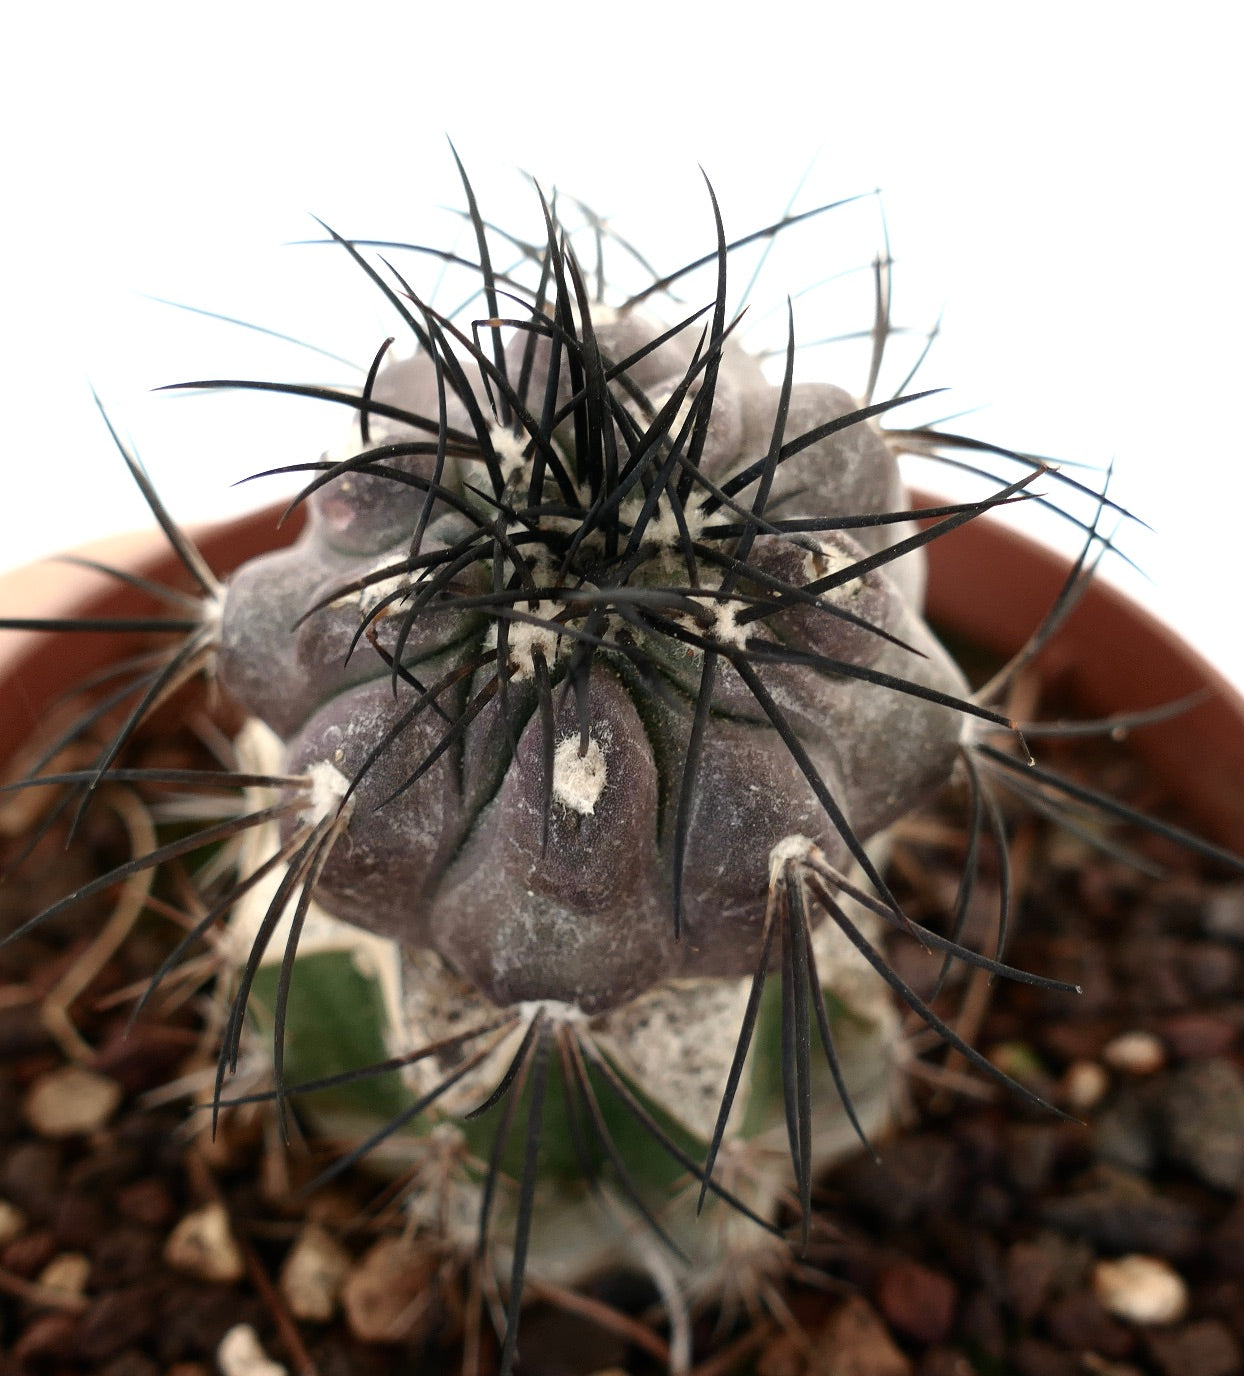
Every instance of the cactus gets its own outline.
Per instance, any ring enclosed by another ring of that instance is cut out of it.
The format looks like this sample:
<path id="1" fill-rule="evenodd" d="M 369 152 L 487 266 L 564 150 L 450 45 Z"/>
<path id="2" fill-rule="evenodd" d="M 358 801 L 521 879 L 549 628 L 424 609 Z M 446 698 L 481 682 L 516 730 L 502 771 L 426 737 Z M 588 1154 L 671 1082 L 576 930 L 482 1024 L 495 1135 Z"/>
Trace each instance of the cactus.
<path id="1" fill-rule="evenodd" d="M 884 938 L 907 939 L 997 974 L 1050 984 L 910 921 L 888 889 L 882 859 L 886 830 L 961 772 L 973 796 L 973 832 L 1004 833 L 985 775 L 1019 787 L 1030 759 L 1014 724 L 968 684 L 921 617 L 924 546 L 1053 475 L 1044 463 L 1011 454 L 1021 471 L 982 500 L 913 511 L 899 481 L 898 451 L 974 447 L 935 431 L 882 432 L 877 422 L 911 396 L 862 405 L 835 385 L 797 380 L 793 310 L 781 375 L 770 380 L 727 316 L 727 272 L 738 244 L 779 234 L 795 216 L 731 244 L 714 208 L 716 293 L 703 310 L 680 310 L 671 289 L 696 263 L 626 300 L 592 292 L 556 210 L 541 197 L 544 240 L 530 245 L 487 226 L 463 174 L 484 318 L 444 316 L 397 273 L 381 275 L 356 243 L 332 236 L 382 290 L 415 344 L 411 357 L 391 359 L 387 340 L 359 390 L 270 385 L 336 402 L 353 414 L 346 445 L 307 465 L 302 536 L 218 581 L 162 507 L 138 461 L 118 445 L 199 591 L 163 593 L 169 614 L 138 623 L 177 642 L 162 662 L 121 687 L 133 700 L 92 770 L 55 775 L 39 764 L 25 783 L 64 786 L 81 807 L 106 773 L 154 788 L 231 790 L 238 807 L 134 860 L 126 872 L 227 842 L 210 875 L 205 917 L 169 957 L 155 983 L 214 925 L 227 922 L 231 964 L 217 986 L 227 1009 L 214 1098 L 216 1111 L 250 1098 L 301 1111 L 360 1143 L 337 1167 L 386 1148 L 427 1171 L 408 1208 L 429 1253 L 449 1267 L 474 1256 L 477 1303 L 485 1267 L 498 1270 L 508 1293 L 501 1369 L 514 1361 L 525 1277 L 572 1284 L 618 1261 L 650 1269 L 671 1311 L 747 1289 L 783 1257 L 780 1205 L 795 1201 L 797 1246 L 808 1239 L 813 1177 L 833 1155 L 884 1130 L 902 1060 L 897 1013 L 909 1009 L 979 1069 L 1032 1098 L 959 1038 L 886 962 Z M 154 705 L 199 672 L 244 716 L 233 766 L 216 774 L 125 769 L 123 746 Z M 258 1029 L 271 1045 L 271 1085 L 228 1087 Z M 1058 618 L 1102 539 L 1093 525 Z M 493 266 L 501 244 L 518 247 L 517 268 Z M 188 387 L 269 385 L 217 379 Z"/>

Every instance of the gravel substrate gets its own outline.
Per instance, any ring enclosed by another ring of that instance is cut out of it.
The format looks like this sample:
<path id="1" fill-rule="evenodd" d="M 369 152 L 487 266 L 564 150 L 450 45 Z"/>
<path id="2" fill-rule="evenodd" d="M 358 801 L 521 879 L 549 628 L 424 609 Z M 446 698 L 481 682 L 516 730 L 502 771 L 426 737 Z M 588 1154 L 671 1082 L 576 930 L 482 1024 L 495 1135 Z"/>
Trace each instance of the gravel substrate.
<path id="1" fill-rule="evenodd" d="M 881 1165 L 857 1156 L 821 1183 L 812 1246 L 784 1289 L 789 1314 L 699 1326 L 697 1358 L 704 1373 L 755 1371 L 761 1376 L 1233 1376 L 1244 1364 L 1244 885 L 1214 876 L 1163 841 L 1133 841 L 1166 875 L 1154 879 L 1067 836 L 1026 824 L 1017 840 L 1020 911 L 1006 957 L 1015 964 L 1084 986 L 1078 999 L 1018 985 L 951 979 L 938 1007 L 976 1023 L 973 1042 L 1070 1116 L 1062 1119 L 980 1083 L 941 1051 L 929 1052 L 932 1072 L 911 1075 L 906 1130 L 880 1145 Z M 402 1257 L 398 1214 L 375 1206 L 378 1184 L 361 1171 L 306 1199 L 295 1191 L 320 1165 L 315 1149 L 280 1150 L 260 1118 L 229 1117 L 216 1144 L 187 1130 L 184 1098 L 152 1105 L 151 1094 L 209 1064 L 200 996 L 127 1029 L 131 994 L 168 948 L 172 923 L 147 915 L 71 1008 L 88 1055 L 75 1061 L 49 1032 L 40 1003 L 84 954 L 108 911 L 97 903 L 0 952 L 0 1375 L 279 1376 L 280 1371 L 338 1376 L 457 1370 L 453 1298 Z M 523 1373 L 653 1372 L 663 1334 L 645 1344 L 554 1304 L 535 1305 L 523 1325 Z M 0 932 L 126 851 L 119 823 L 100 805 L 68 851 L 55 828 L 0 889 Z M 932 920 L 952 902 L 962 848 L 947 825 L 941 842 L 928 830 L 909 830 L 896 852 L 896 881 L 913 915 Z M 1156 803 L 1124 758 L 1090 751 L 1097 778 L 1145 807 Z M 653 1300 L 645 1285 L 621 1276 L 592 1298 L 625 1314 L 644 1316 Z M 988 853 L 969 920 L 988 944 L 997 898 Z M 912 945 L 893 952 L 907 980 L 929 990 L 940 962 Z M 496 1347 L 486 1335 L 481 1371 L 491 1370 Z"/>

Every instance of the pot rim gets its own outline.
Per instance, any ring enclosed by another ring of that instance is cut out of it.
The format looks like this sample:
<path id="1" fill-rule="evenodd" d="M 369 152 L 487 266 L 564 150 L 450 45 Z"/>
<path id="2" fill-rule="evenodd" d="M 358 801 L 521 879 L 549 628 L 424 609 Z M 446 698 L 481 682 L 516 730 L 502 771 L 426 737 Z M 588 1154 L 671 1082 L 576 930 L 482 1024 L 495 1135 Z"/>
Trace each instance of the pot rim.
<path id="1" fill-rule="evenodd" d="M 1038 660 L 1044 675 L 1064 686 L 1092 714 L 1139 712 L 1201 692 L 1204 699 L 1178 716 L 1133 731 L 1129 744 L 1212 839 L 1244 853 L 1244 696 L 1174 632 L 1121 592 L 1096 577 Z M 993 653 L 1013 654 L 1037 627 L 1062 587 L 1071 564 L 1065 557 L 985 516 L 967 523 L 930 544 L 927 614 L 937 628 L 971 639 Z M 119 656 L 118 639 L 135 648 L 139 636 L 79 635 L 70 657 L 48 633 L 0 631 L 0 762 L 22 746 L 71 675 L 73 683 Z M 50 559 L 0 574 L 0 613 L 42 617 L 123 614 L 142 602 L 141 593 L 88 569 Z M 276 528 L 276 506 L 191 533 L 213 570 L 223 575 L 257 554 L 292 542 L 302 525 L 301 519 Z M 160 579 L 175 579 L 180 567 L 162 532 L 152 529 L 94 542 L 72 553 Z M 915 505 L 937 505 L 938 499 L 919 492 L 911 494 Z M 1194 760 L 1211 762 L 1190 776 Z"/>
<path id="2" fill-rule="evenodd" d="M 39 726 L 51 704 L 89 674 L 144 646 L 144 636 L 134 633 L 83 633 L 61 638 L 43 631 L 0 631 L 0 766 L 22 747 Z M 0 574 L 0 615 L 51 618 L 124 615 L 150 610 L 150 600 L 137 590 L 99 572 L 54 555 Z M 292 541 L 303 526 L 301 514 L 277 528 L 281 506 L 270 506 L 250 514 L 188 531 L 212 570 L 221 578 L 257 554 Z M 104 538 L 65 552 L 69 556 L 101 563 L 189 590 L 193 585 L 162 531 L 155 527 Z M 65 653 L 65 642 L 71 642 L 71 653 Z"/>
<path id="3" fill-rule="evenodd" d="M 1087 715 L 1107 716 L 1142 712 L 1197 695 L 1202 699 L 1175 716 L 1129 731 L 1129 745 L 1209 838 L 1244 855 L 1244 696 L 1175 631 L 1100 577 L 1096 576 L 1036 661 L 1049 683 L 1065 689 Z M 1070 559 L 987 517 L 966 524 L 928 545 L 930 576 L 925 611 L 937 630 L 953 632 L 1008 656 L 1020 648 L 1040 624 L 1063 587 L 1072 565 Z M 915 493 L 914 503 L 936 505 L 938 500 Z"/>

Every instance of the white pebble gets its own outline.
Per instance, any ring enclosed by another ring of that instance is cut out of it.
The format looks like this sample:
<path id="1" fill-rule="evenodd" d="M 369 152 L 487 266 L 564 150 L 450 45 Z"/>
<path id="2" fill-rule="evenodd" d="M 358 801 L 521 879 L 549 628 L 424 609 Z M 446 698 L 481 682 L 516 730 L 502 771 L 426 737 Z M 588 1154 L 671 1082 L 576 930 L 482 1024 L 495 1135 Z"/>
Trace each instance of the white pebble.
<path id="1" fill-rule="evenodd" d="M 1152 1033 L 1138 1030 L 1124 1033 L 1112 1039 L 1102 1050 L 1102 1059 L 1114 1069 L 1136 1075 L 1150 1075 L 1163 1068 L 1166 1063 L 1166 1052 L 1162 1041 Z"/>
<path id="2" fill-rule="evenodd" d="M 1104 1307 L 1115 1316 L 1139 1325 L 1163 1325 L 1176 1322 L 1186 1314 L 1189 1293 L 1183 1280 L 1163 1259 L 1132 1253 L 1116 1260 L 1100 1260 L 1094 1268 L 1092 1279 L 1094 1292 Z"/>
<path id="3" fill-rule="evenodd" d="M 1096 1061 L 1078 1060 L 1068 1066 L 1062 1081 L 1061 1088 L 1063 1100 L 1073 1112 L 1087 1112 L 1100 1102 L 1109 1089 L 1109 1077 L 1105 1069 Z"/>
<path id="4" fill-rule="evenodd" d="M 112 1080 L 79 1066 L 68 1065 L 41 1075 L 33 1083 L 24 1101 L 24 1114 L 31 1127 L 43 1138 L 56 1139 L 94 1132 L 105 1124 L 119 1106 L 123 1096 L 121 1086 Z"/>
<path id="5" fill-rule="evenodd" d="M 1139 1376 L 1139 1369 L 1132 1363 L 1109 1360 L 1092 1351 L 1082 1351 L 1080 1355 L 1080 1362 L 1084 1371 L 1092 1376 Z"/>
<path id="6" fill-rule="evenodd" d="M 240 1249 L 231 1232 L 226 1211 L 221 1204 L 214 1202 L 185 1216 L 169 1236 L 164 1249 L 165 1260 L 175 1268 L 209 1281 L 226 1283 L 238 1280 L 245 1274 L 245 1263 Z"/>
<path id="7" fill-rule="evenodd" d="M 435 1265 L 432 1256 L 405 1237 L 379 1239 L 352 1270 L 342 1289 L 342 1305 L 352 1333 L 361 1341 L 392 1343 L 411 1342 L 418 1338 L 427 1325 L 431 1302 L 430 1276 Z"/>
<path id="8" fill-rule="evenodd" d="M 262 1349 L 255 1329 L 249 1325 L 241 1324 L 229 1330 L 222 1339 L 217 1351 L 217 1363 L 222 1376 L 288 1376 L 286 1367 L 269 1359 Z"/>
<path id="9" fill-rule="evenodd" d="M 332 1318 L 341 1289 L 351 1264 L 350 1254 L 319 1225 L 311 1222 L 301 1233 L 286 1258 L 281 1270 L 279 1283 L 281 1291 L 295 1317 L 306 1321 L 325 1322 Z"/>
<path id="10" fill-rule="evenodd" d="M 0 1246 L 4 1245 L 21 1235 L 27 1227 L 27 1219 L 22 1212 L 7 1200 L 0 1198 Z"/>
<path id="11" fill-rule="evenodd" d="M 1244 941 L 1244 883 L 1237 883 L 1217 889 L 1208 903 L 1204 919 L 1205 929 L 1209 935 L 1235 941 Z"/>
<path id="12" fill-rule="evenodd" d="M 81 1252 L 65 1252 L 54 1257 L 38 1275 L 37 1282 L 40 1287 L 67 1295 L 80 1296 L 84 1294 L 91 1269 L 90 1259 Z"/>

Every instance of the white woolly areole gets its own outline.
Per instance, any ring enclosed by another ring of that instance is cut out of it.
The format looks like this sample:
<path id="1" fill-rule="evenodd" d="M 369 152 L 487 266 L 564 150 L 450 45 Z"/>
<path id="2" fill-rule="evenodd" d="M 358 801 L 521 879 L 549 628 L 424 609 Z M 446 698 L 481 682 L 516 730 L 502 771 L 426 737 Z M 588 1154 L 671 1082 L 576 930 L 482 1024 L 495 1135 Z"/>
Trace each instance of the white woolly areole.
<path id="1" fill-rule="evenodd" d="M 730 601 L 718 601 L 714 604 L 715 622 L 710 634 L 720 642 L 733 644 L 740 647 L 745 647 L 749 632 L 746 626 L 737 625 L 737 617 L 742 608 L 741 604 Z"/>
<path id="2" fill-rule="evenodd" d="M 586 753 L 581 755 L 579 737 L 573 734 L 561 740 L 555 748 L 553 764 L 553 796 L 567 807 L 583 815 L 592 815 L 607 781 L 607 767 L 603 750 L 595 737 L 589 736 Z"/>
<path id="3" fill-rule="evenodd" d="M 223 593 L 214 592 L 202 600 L 199 611 L 200 623 L 209 640 L 211 646 L 217 647 L 221 644 L 224 603 Z"/>
<path id="4" fill-rule="evenodd" d="M 786 864 L 792 861 L 804 861 L 817 847 L 811 839 L 801 834 L 791 834 L 779 840 L 770 850 L 769 882 L 771 886 L 776 883 L 781 876 Z"/>
<path id="5" fill-rule="evenodd" d="M 559 629 L 551 626 L 540 625 L 524 620 L 514 619 L 509 622 L 507 637 L 508 667 L 512 676 L 520 682 L 534 677 L 534 652 L 540 649 L 547 664 L 552 665 L 556 658 L 561 637 Z M 533 616 L 550 621 L 565 611 L 564 603 L 551 599 L 542 599 L 532 611 L 523 603 L 521 610 Z M 498 642 L 497 625 L 489 627 L 486 643 L 487 647 L 495 648 Z"/>
<path id="6" fill-rule="evenodd" d="M 827 540 L 818 540 L 819 551 L 808 551 L 803 558 L 808 582 L 816 581 L 831 574 L 838 573 L 859 562 L 859 558 L 850 554 Z M 857 577 L 849 580 L 819 595 L 831 601 L 843 602 L 857 595 L 863 588 L 863 580 Z"/>
<path id="7" fill-rule="evenodd" d="M 408 589 L 410 585 L 410 575 L 403 571 L 382 580 L 370 583 L 363 587 L 344 594 L 331 605 L 353 603 L 364 614 L 370 613 L 381 601 L 395 592 Z M 373 563 L 364 576 L 371 577 L 391 568 L 399 557 L 394 552 L 390 552 Z"/>
<path id="8" fill-rule="evenodd" d="M 397 944 L 332 916 L 313 900 L 307 910 L 298 944 L 299 957 L 328 951 L 345 953 L 359 970 L 378 984 L 389 1028 L 399 1027 L 401 1015 L 400 952 Z M 227 961 L 240 968 L 245 962 L 287 871 L 285 865 L 278 865 L 260 881 L 250 887 L 234 907 L 223 948 Z M 255 718 L 249 718 L 234 741 L 239 769 L 250 772 L 279 775 L 284 769 L 285 745 L 274 731 Z M 305 772 L 312 782 L 306 815 L 314 822 L 336 809 L 349 781 L 327 760 Z M 279 825 L 274 821 L 248 829 L 243 838 L 239 863 L 246 874 L 255 871 L 280 848 Z M 297 892 L 291 896 L 261 960 L 263 967 L 281 964 L 298 898 Z M 246 789 L 247 805 L 255 809 L 272 805 L 280 794 L 269 788 Z"/>
<path id="9" fill-rule="evenodd" d="M 503 476 L 507 483 L 517 473 L 522 471 L 526 463 L 525 450 L 527 442 L 526 437 L 499 425 L 489 427 L 489 440 L 500 463 Z"/>
<path id="10" fill-rule="evenodd" d="M 714 598 L 692 594 L 692 599 L 706 607 L 713 619 L 711 624 L 706 626 L 694 617 L 684 613 L 679 619 L 694 632 L 724 644 L 731 644 L 744 649 L 751 631 L 747 625 L 739 625 L 737 619 L 747 604 L 728 598 Z"/>
<path id="11" fill-rule="evenodd" d="M 669 498 L 663 495 L 658 501 L 644 528 L 643 543 L 663 549 L 681 550 L 683 538 L 680 526 Z M 699 539 L 707 522 L 707 515 L 702 502 L 683 506 L 682 515 L 688 538 L 692 540 Z M 644 505 L 644 498 L 635 498 L 622 503 L 619 514 L 622 522 L 633 529 L 640 518 Z"/>
<path id="12" fill-rule="evenodd" d="M 310 798 L 302 815 L 314 825 L 328 817 L 337 815 L 349 789 L 350 781 L 331 760 L 320 760 L 308 766 L 303 773 L 311 782 Z M 347 816 L 352 807 L 352 799 L 345 809 Z"/>
<path id="13" fill-rule="evenodd" d="M 543 1014 L 546 1020 L 555 1026 L 566 1024 L 586 1025 L 590 1020 L 588 1015 L 576 1005 L 559 1000 L 546 999 L 521 1001 L 515 1005 L 521 1016 L 521 1030 L 525 1033 L 538 1014 Z"/>

